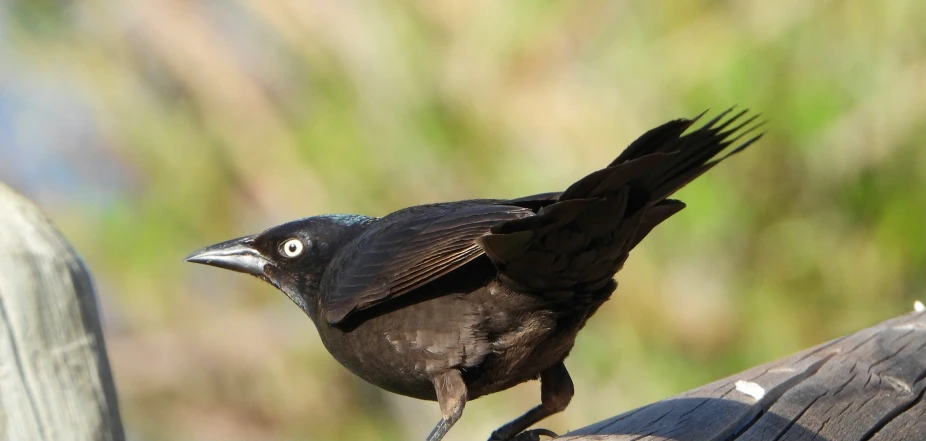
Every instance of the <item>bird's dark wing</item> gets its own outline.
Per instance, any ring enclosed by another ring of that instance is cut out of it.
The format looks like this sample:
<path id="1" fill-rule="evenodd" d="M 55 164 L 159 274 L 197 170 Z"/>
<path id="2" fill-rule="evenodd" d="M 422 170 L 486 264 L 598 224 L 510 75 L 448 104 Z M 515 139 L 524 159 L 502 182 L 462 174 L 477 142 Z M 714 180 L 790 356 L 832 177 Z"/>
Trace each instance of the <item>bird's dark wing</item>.
<path id="1" fill-rule="evenodd" d="M 608 167 L 592 173 L 573 184 L 552 203 L 540 208 L 536 216 L 509 221 L 493 226 L 490 234 L 480 237 L 477 241 L 499 270 L 499 279 L 514 290 L 559 298 L 579 293 L 594 293 L 610 284 L 613 276 L 621 267 L 629 252 L 651 229 L 684 207 L 683 203 L 665 198 L 715 165 L 724 158 L 745 148 L 760 137 L 741 138 L 755 128 L 755 118 L 742 118 L 745 111 L 723 121 L 728 111 L 696 130 L 683 134 L 696 120 L 676 120 L 649 131 L 634 142 Z M 719 154 L 743 138 L 727 155 L 717 158 Z"/>
<path id="2" fill-rule="evenodd" d="M 334 324 L 340 322 L 352 312 L 378 304 L 406 293 L 444 275 L 483 254 L 482 248 L 474 241 L 488 232 L 490 227 L 498 223 L 534 215 L 530 209 L 512 205 L 498 205 L 490 201 L 464 201 L 460 202 L 419 206 L 400 210 L 381 219 L 332 262 L 322 284 L 321 302 L 328 322 Z"/>

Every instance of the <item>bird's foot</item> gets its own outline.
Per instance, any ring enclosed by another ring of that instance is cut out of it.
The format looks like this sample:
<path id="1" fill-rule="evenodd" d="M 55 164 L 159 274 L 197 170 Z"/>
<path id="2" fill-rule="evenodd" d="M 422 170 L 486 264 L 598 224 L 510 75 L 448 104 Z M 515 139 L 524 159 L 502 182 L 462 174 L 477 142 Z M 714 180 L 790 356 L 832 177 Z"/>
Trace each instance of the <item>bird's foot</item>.
<path id="1" fill-rule="evenodd" d="M 540 429 L 533 429 L 524 431 L 510 438 L 501 438 L 498 433 L 493 433 L 490 437 L 488 441 L 540 441 L 540 437 L 543 436 L 554 438 L 559 436 L 551 430 L 539 428 Z"/>

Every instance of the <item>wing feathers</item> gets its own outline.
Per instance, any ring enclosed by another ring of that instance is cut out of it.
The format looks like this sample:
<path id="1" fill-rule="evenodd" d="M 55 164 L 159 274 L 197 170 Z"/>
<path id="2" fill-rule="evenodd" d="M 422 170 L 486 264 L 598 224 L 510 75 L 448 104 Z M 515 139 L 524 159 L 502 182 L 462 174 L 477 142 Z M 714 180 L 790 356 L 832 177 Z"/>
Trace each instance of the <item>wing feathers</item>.
<path id="1" fill-rule="evenodd" d="M 535 215 L 530 209 L 516 206 L 494 204 L 490 201 L 464 201 L 462 202 L 413 207 L 399 211 L 383 218 L 352 245 L 350 253 L 334 266 L 341 270 L 334 272 L 323 281 L 322 301 L 328 322 L 334 324 L 340 322 L 352 311 L 369 307 L 404 294 L 452 271 L 482 255 L 485 251 L 475 242 L 493 226 L 505 221 L 516 220 Z"/>

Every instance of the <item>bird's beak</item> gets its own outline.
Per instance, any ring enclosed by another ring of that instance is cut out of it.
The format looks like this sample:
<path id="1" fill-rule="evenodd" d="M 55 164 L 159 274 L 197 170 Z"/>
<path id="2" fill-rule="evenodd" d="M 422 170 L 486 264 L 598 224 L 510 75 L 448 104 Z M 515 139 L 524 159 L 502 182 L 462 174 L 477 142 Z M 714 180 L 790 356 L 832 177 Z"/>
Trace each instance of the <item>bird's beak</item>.
<path id="1" fill-rule="evenodd" d="M 183 261 L 203 264 L 259 276 L 265 276 L 264 268 L 271 262 L 252 246 L 256 234 L 223 242 L 209 246 L 194 252 L 185 258 Z"/>

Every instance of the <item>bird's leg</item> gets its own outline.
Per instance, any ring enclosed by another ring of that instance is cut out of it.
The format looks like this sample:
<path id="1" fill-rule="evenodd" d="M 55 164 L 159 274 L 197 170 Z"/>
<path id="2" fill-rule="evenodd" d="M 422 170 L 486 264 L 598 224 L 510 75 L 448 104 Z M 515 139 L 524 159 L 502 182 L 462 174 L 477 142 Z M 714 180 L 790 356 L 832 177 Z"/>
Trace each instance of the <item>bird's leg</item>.
<path id="1" fill-rule="evenodd" d="M 437 399 L 441 409 L 442 414 L 442 418 L 434 428 L 428 437 L 426 441 L 440 441 L 453 425 L 458 421 L 462 414 L 467 397 L 467 389 L 460 372 L 456 369 L 452 369 L 433 378 L 432 381 L 435 388 Z"/>
<path id="2" fill-rule="evenodd" d="M 523 438 L 517 435 L 536 423 L 549 416 L 562 411 L 567 407 L 574 393 L 573 383 L 564 364 L 560 361 L 541 373 L 540 377 L 541 383 L 541 404 L 533 408 L 524 414 L 494 431 L 488 441 L 502 441 L 513 440 Z M 556 434 L 544 429 L 526 432 L 524 439 L 538 439 L 539 435 L 551 436 Z"/>

